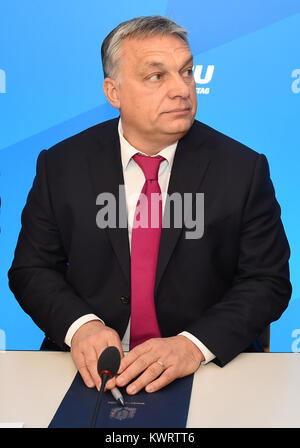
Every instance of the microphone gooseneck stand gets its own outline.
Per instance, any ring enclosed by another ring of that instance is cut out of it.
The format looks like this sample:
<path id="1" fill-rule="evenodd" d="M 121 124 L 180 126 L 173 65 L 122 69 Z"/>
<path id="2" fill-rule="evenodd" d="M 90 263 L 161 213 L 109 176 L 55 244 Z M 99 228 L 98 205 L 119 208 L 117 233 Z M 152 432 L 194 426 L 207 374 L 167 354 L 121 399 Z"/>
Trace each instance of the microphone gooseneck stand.
<path id="1" fill-rule="evenodd" d="M 112 377 L 112 375 L 108 373 L 105 373 L 102 377 L 101 387 L 97 396 L 97 399 L 92 420 L 91 424 L 91 428 L 95 428 L 97 422 L 99 410 L 103 395 L 105 386 L 108 379 Z"/>
<path id="2" fill-rule="evenodd" d="M 113 346 L 109 346 L 103 351 L 98 360 L 97 367 L 98 372 L 101 379 L 101 386 L 98 394 L 94 411 L 91 423 L 91 428 L 95 428 L 98 418 L 99 411 L 104 391 L 105 386 L 108 380 L 116 375 L 120 365 L 120 353 L 118 349 Z"/>

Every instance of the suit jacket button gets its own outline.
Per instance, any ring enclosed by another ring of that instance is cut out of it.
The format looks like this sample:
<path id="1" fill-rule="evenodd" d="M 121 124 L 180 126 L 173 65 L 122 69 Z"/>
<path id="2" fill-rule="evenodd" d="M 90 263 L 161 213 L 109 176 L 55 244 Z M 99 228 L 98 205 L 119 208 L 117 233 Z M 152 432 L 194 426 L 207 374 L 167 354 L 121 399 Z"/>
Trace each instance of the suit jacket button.
<path id="1" fill-rule="evenodd" d="M 130 303 L 130 299 L 129 298 L 125 296 L 121 296 L 121 297 L 120 299 L 123 304 L 128 304 Z"/>

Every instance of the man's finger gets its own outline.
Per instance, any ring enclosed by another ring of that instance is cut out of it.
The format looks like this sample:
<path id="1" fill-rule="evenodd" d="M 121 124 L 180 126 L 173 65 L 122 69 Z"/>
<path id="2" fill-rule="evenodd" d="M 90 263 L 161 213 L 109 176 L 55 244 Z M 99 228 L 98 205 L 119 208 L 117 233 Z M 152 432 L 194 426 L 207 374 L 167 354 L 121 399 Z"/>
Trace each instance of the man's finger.
<path id="1" fill-rule="evenodd" d="M 138 355 L 137 353 L 134 349 L 129 352 L 130 353 L 125 354 L 123 358 L 121 360 L 120 366 L 118 372 L 118 374 L 120 374 L 128 368 L 138 357 Z"/>
<path id="2" fill-rule="evenodd" d="M 95 383 L 89 371 L 86 366 L 81 366 L 83 367 L 79 367 L 78 370 L 84 382 L 87 387 L 91 388 L 95 387 Z"/>
<path id="3" fill-rule="evenodd" d="M 126 390 L 128 394 L 133 394 L 137 393 L 150 383 L 151 383 L 157 378 L 164 372 L 164 368 L 156 361 L 149 365 L 147 369 L 132 383 L 128 386 Z"/>
<path id="4" fill-rule="evenodd" d="M 149 384 L 145 387 L 146 392 L 152 393 L 157 391 L 169 384 L 177 378 L 179 377 L 177 373 L 176 372 L 176 368 L 174 367 L 170 367 L 163 372 L 161 376 L 160 376 L 154 381 Z"/>
<path id="5" fill-rule="evenodd" d="M 121 370 L 122 373 L 117 377 L 116 382 L 118 386 L 124 386 L 130 382 L 131 380 L 135 378 L 140 374 L 148 369 L 149 367 L 155 365 L 153 364 L 156 360 L 156 355 L 152 352 L 148 352 L 140 356 L 135 355 L 127 358 L 126 361 L 122 364 L 123 370 Z M 151 375 L 151 381 L 153 380 L 152 375 L 156 374 L 156 370 L 158 370 L 158 375 L 162 368 L 158 369 L 153 368 L 147 373 Z M 161 366 L 157 364 L 156 368 Z M 125 359 L 127 355 L 123 358 Z"/>
<path id="6" fill-rule="evenodd" d="M 114 388 L 115 386 L 116 388 L 116 378 L 114 377 L 112 378 L 111 379 L 107 381 L 105 388 L 105 392 L 107 390 L 110 390 Z"/>
<path id="7" fill-rule="evenodd" d="M 88 369 L 89 373 L 93 380 L 98 390 L 100 390 L 101 379 L 98 373 L 97 365 L 98 363 L 98 356 L 96 350 L 94 346 L 90 346 L 84 353 L 85 361 L 86 368 Z"/>
<path id="8" fill-rule="evenodd" d="M 73 353 L 73 358 L 76 366 L 83 380 L 87 387 L 91 388 L 95 387 L 95 383 L 86 365 L 85 357 L 84 357 L 83 353 Z"/>
<path id="9" fill-rule="evenodd" d="M 149 340 L 144 343 L 137 346 L 131 350 L 122 358 L 119 370 L 118 369 L 118 374 L 120 374 L 123 372 L 131 365 L 141 356 L 151 351 L 152 347 L 151 343 L 152 339 L 150 340 Z"/>
<path id="10" fill-rule="evenodd" d="M 72 355 L 77 368 L 81 375 L 85 384 L 89 387 L 95 387 L 100 388 L 101 381 L 97 369 L 98 356 L 95 347 L 93 345 L 85 347 L 84 349 L 72 348 Z"/>

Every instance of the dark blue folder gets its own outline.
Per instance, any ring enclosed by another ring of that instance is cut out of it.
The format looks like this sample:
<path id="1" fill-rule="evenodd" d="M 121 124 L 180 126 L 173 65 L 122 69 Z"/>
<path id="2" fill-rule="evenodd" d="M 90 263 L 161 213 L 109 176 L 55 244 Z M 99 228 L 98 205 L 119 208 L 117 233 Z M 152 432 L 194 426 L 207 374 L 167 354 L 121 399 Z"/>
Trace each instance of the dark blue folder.
<path id="1" fill-rule="evenodd" d="M 133 396 L 126 395 L 125 389 L 121 390 L 125 401 L 125 407 L 119 406 L 114 399 L 109 391 L 105 392 L 101 404 L 97 423 L 97 427 L 102 428 L 182 428 L 186 427 L 191 392 L 193 380 L 193 374 L 182 379 L 178 379 L 169 385 L 159 391 L 150 394 L 144 391 L 144 390 Z M 79 373 L 77 373 L 74 380 L 66 394 L 48 428 L 86 428 L 90 427 L 98 392 L 96 389 L 90 389 L 85 386 Z"/>

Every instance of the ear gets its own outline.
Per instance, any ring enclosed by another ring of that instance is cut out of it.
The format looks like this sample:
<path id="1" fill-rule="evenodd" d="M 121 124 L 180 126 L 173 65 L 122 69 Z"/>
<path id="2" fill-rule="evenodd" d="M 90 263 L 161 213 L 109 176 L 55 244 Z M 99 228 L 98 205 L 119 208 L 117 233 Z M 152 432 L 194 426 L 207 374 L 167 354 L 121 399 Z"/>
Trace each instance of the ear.
<path id="1" fill-rule="evenodd" d="M 103 85 L 103 89 L 106 96 L 110 104 L 114 107 L 120 109 L 119 87 L 118 83 L 114 80 L 108 77 L 104 79 Z"/>

